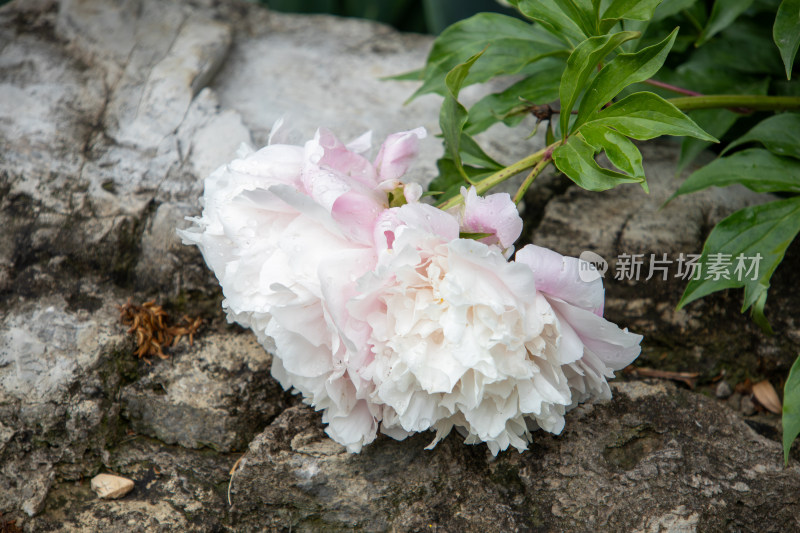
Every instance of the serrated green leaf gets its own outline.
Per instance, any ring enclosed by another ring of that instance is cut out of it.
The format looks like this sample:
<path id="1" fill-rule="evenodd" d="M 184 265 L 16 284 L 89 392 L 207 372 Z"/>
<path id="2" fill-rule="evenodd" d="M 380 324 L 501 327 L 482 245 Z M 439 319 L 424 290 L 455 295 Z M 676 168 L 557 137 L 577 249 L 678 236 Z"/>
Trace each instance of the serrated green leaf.
<path id="1" fill-rule="evenodd" d="M 697 46 L 700 46 L 709 40 L 713 36 L 727 27 L 742 13 L 752 4 L 754 0 L 715 0 L 711 14 L 697 42 Z"/>
<path id="2" fill-rule="evenodd" d="M 445 82 L 447 91 L 440 112 L 439 122 L 445 143 L 445 148 L 460 174 L 467 180 L 468 177 L 462 166 L 460 151 L 462 132 L 468 116 L 467 111 L 458 101 L 459 92 L 473 64 L 484 54 L 483 50 L 470 58 L 465 62 L 455 67 L 446 75 Z"/>
<path id="3" fill-rule="evenodd" d="M 644 178 L 644 170 L 642 164 L 642 155 L 636 146 L 625 136 L 605 126 L 597 124 L 586 124 L 581 130 L 581 134 L 590 145 L 597 150 L 604 150 L 608 159 L 614 166 L 630 176 L 638 178 Z"/>
<path id="4" fill-rule="evenodd" d="M 718 142 L 715 138 L 709 135 L 685 114 L 669 102 L 651 92 L 637 92 L 606 108 L 602 109 L 590 118 L 579 131 L 591 124 L 604 125 L 615 129 L 626 136 L 639 140 L 648 140 L 662 135 L 689 136 L 713 142 Z"/>
<path id="5" fill-rule="evenodd" d="M 618 55 L 601 70 L 588 87 L 578 109 L 578 116 L 572 127 L 574 132 L 596 111 L 616 96 L 627 86 L 650 78 L 661 68 L 673 44 L 678 32 L 677 27 L 672 33 L 659 43 L 632 54 L 624 53 Z"/>
<path id="6" fill-rule="evenodd" d="M 594 159 L 595 149 L 579 135 L 575 135 L 568 138 L 567 142 L 557 147 L 553 152 L 553 159 L 556 167 L 579 186 L 585 189 L 593 191 L 601 191 L 610 189 L 624 183 L 642 183 L 644 178 L 634 178 L 621 173 L 600 167 Z"/>
<path id="7" fill-rule="evenodd" d="M 500 93 L 490 94 L 480 100 L 469 109 L 468 121 L 465 127 L 465 131 L 472 135 L 482 132 L 497 122 L 501 121 L 510 126 L 515 125 L 524 118 L 524 113 L 511 114 L 516 110 L 525 106 L 527 102 L 543 104 L 550 103 L 558 98 L 558 90 L 561 77 L 564 67 L 564 61 L 549 58 L 535 63 L 538 68 L 528 74 L 528 76 Z"/>
<path id="8" fill-rule="evenodd" d="M 553 0 L 511 0 L 511 3 L 525 16 L 537 22 L 546 30 L 572 47 L 584 40 L 587 36 L 575 22 L 565 13 L 559 7 L 557 2 Z"/>
<path id="9" fill-rule="evenodd" d="M 529 64 L 547 56 L 561 54 L 568 55 L 563 45 L 542 29 L 515 18 L 496 13 L 481 13 L 451 25 L 435 41 L 427 59 L 424 71 L 424 82 L 411 97 L 409 101 L 421 95 L 434 92 L 442 95 L 446 94 L 445 75 L 455 67 L 482 50 L 486 49 L 485 58 L 470 74 L 463 86 L 484 82 L 498 75 L 515 74 Z"/>
<path id="10" fill-rule="evenodd" d="M 607 32 L 613 27 L 616 22 L 622 19 L 645 21 L 649 20 L 652 16 L 655 9 L 663 0 L 612 0 L 610 4 L 603 13 L 601 18 L 600 29 L 601 32 Z"/>
<path id="11" fill-rule="evenodd" d="M 593 37 L 582 42 L 569 56 L 566 67 L 563 73 L 559 89 L 559 95 L 561 106 L 560 126 L 562 131 L 562 139 L 566 138 L 571 111 L 580 93 L 591 75 L 596 69 L 598 64 L 613 50 L 625 41 L 639 37 L 637 32 L 620 32 L 615 34 Z"/>
<path id="12" fill-rule="evenodd" d="M 764 149 L 752 148 L 717 159 L 696 171 L 686 179 L 673 196 L 674 197 L 699 191 L 713 186 L 723 187 L 735 184 L 740 184 L 756 192 L 800 192 L 800 161 L 790 158 L 777 156 Z"/>
<path id="13" fill-rule="evenodd" d="M 752 142 L 758 142 L 765 146 L 772 154 L 800 158 L 800 113 L 782 113 L 765 119 L 755 126 L 744 135 L 731 143 L 722 151 L 721 155 L 738 146 Z"/>
<path id="14" fill-rule="evenodd" d="M 791 368 L 786 382 L 784 388 L 782 417 L 783 439 L 782 437 L 785 464 L 788 464 L 790 450 L 793 442 L 800 433 L 800 356 L 798 356 Z"/>
<path id="15" fill-rule="evenodd" d="M 795 57 L 800 46 L 800 0 L 783 0 L 778 9 L 773 29 L 773 38 L 776 45 L 780 51 L 781 57 L 784 64 L 787 79 L 791 79 L 791 72 Z"/>
<path id="16" fill-rule="evenodd" d="M 769 327 L 763 314 L 770 278 L 782 260 L 788 247 L 800 231 L 800 196 L 741 209 L 717 224 L 707 239 L 698 262 L 701 266 L 698 279 L 689 282 L 678 305 L 679 309 L 697 299 L 720 290 L 744 287 L 743 312 L 752 306 L 762 327 Z M 718 270 L 711 266 L 718 265 Z"/>

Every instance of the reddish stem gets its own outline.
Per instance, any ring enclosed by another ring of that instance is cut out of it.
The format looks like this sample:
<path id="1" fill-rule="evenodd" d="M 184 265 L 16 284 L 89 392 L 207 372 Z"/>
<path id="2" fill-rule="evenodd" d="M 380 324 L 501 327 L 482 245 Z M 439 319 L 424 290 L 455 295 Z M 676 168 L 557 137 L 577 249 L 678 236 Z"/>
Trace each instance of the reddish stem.
<path id="1" fill-rule="evenodd" d="M 698 92 L 686 89 L 652 79 L 648 79 L 643 82 L 653 86 L 665 89 L 670 91 L 689 96 L 703 96 L 703 94 Z"/>

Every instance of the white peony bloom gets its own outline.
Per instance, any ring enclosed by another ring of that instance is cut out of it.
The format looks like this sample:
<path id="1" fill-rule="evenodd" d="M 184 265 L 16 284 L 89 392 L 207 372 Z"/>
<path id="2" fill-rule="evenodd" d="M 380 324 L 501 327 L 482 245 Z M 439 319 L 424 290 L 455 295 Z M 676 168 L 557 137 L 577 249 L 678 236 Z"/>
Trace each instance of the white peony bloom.
<path id="1" fill-rule="evenodd" d="M 260 342 L 274 355 L 272 373 L 284 388 L 299 390 L 306 402 L 321 411 L 328 435 L 354 453 L 375 439 L 378 429 L 398 440 L 418 431 L 436 430 L 432 446 L 456 427 L 469 443 L 486 442 L 494 454 L 511 446 L 524 451 L 534 428 L 560 433 L 567 410 L 585 399 L 611 397 L 606 380 L 638 355 L 640 338 L 603 319 L 603 280 L 581 281 L 578 261 L 532 245 L 517 252 L 515 261 L 507 261 L 523 225 L 516 208 L 507 193 L 478 197 L 474 189 L 463 190 L 464 206 L 446 212 L 419 202 L 423 190 L 411 183 L 403 189 L 406 205 L 389 208 L 388 192 L 394 195 L 425 131 L 419 129 L 389 136 L 372 163 L 360 154 L 369 147 L 368 135 L 346 146 L 324 129 L 303 146 L 271 145 L 224 165 L 205 180 L 202 216 L 194 220 L 195 226 L 180 233 L 185 243 L 197 245 L 222 286 L 228 318 L 254 330 Z M 461 233 L 490 234 L 477 240 L 460 238 Z"/>
<path id="2" fill-rule="evenodd" d="M 230 320 L 253 329 L 261 343 L 274 354 L 272 373 L 286 389 L 293 388 L 302 393 L 305 401 L 322 411 L 329 435 L 355 453 L 375 438 L 381 408 L 367 401 L 373 385 L 361 379 L 356 371 L 363 365 L 355 355 L 368 334 L 363 324 L 351 320 L 344 305 L 355 296 L 355 280 L 373 268 L 376 258 L 372 229 L 378 216 L 388 207 L 386 191 L 395 188 L 425 131 L 419 129 L 390 136 L 373 164 L 358 153 L 369 147 L 369 136 L 363 136 L 347 147 L 323 129 L 304 146 L 272 145 L 222 166 L 206 179 L 203 199 L 204 211 L 194 227 L 180 233 L 185 243 L 197 245 L 221 284 L 225 298 L 223 305 Z"/>
<path id="3" fill-rule="evenodd" d="M 370 324 L 368 363 L 360 375 L 376 384 L 370 400 L 383 406 L 382 431 L 398 439 L 429 428 L 437 431 L 432 447 L 455 426 L 466 435 L 468 443 L 486 442 L 493 454 L 512 446 L 524 451 L 532 429 L 539 428 L 558 434 L 563 429 L 565 410 L 590 397 L 611 397 L 606 378 L 638 356 L 640 337 L 626 332 L 594 313 L 602 303 L 603 293 L 600 279 L 588 284 L 578 278 L 577 261 L 538 247 L 526 247 L 518 253 L 525 260 L 508 263 L 499 247 L 457 237 L 460 228 L 456 218 L 425 204 L 411 204 L 387 211 L 377 225 L 387 239 L 374 270 L 360 278 L 357 297 L 349 306 L 350 314 Z"/>

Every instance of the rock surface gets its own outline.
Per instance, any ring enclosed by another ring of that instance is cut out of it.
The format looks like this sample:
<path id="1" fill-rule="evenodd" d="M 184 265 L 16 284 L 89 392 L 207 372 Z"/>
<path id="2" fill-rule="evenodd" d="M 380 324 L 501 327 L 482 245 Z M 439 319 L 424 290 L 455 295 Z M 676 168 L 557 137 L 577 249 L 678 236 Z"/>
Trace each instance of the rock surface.
<path id="1" fill-rule="evenodd" d="M 372 128 L 376 140 L 392 132 L 423 125 L 430 131 L 412 178 L 430 179 L 441 147 L 436 138 L 439 98 L 429 95 L 401 108 L 415 84 L 378 79 L 421 66 L 431 41 L 428 37 L 399 34 L 379 24 L 331 17 L 277 15 L 249 4 L 208 0 L 18 0 L 0 8 L 0 352 L 0 521 L 13 520 L 27 531 L 317 530 L 324 529 L 482 531 L 486 530 L 785 531 L 798 529 L 800 469 L 795 459 L 783 469 L 775 415 L 756 413 L 745 421 L 730 407 L 697 393 L 656 382 L 619 382 L 612 403 L 584 406 L 569 414 L 563 435 L 537 434 L 530 453 L 492 456 L 482 447 L 464 446 L 454 434 L 432 451 L 423 451 L 430 434 L 399 442 L 383 437 L 358 456 L 349 455 L 323 434 L 318 415 L 281 390 L 269 374 L 270 357 L 247 332 L 223 322 L 218 286 L 194 248 L 182 246 L 174 231 L 198 212 L 203 177 L 233 156 L 240 143 L 265 144 L 274 120 L 285 117 L 284 141 L 301 143 L 323 124 L 345 140 Z M 527 233 L 538 243 L 575 256 L 587 248 L 610 260 L 607 312 L 617 321 L 647 335 L 640 365 L 698 371 L 707 383 L 723 370 L 732 386 L 750 375 L 785 375 L 800 344 L 800 324 L 794 323 L 800 260 L 792 250 L 774 280 L 768 311 L 779 336 L 765 339 L 738 309 L 739 294 L 723 294 L 675 312 L 682 280 L 614 281 L 615 257 L 623 253 L 697 253 L 711 224 L 733 210 L 761 199 L 741 190 L 711 190 L 659 207 L 674 189 L 675 147 L 665 142 L 642 146 L 652 192 L 647 197 L 634 185 L 599 194 L 573 188 L 554 175 L 543 179 L 526 200 Z M 174 316 L 200 316 L 207 321 L 192 345 L 183 341 L 169 351 L 171 359 L 136 360 L 133 342 L 119 322 L 119 306 L 129 300 L 157 300 Z M 502 161 L 515 161 L 542 143 L 498 126 L 483 135 L 488 151 Z M 134 490 L 118 502 L 96 499 L 87 480 L 104 471 L 133 479 Z M 469 88 L 463 98 L 476 99 L 482 89 Z M 750 400 L 736 391 L 736 407 Z"/>

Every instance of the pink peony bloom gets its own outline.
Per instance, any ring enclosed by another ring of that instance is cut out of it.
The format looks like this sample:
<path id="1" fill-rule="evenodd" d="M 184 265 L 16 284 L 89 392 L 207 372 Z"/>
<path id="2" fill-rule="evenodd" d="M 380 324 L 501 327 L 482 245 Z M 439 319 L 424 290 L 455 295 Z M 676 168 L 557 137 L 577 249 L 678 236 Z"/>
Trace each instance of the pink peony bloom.
<path id="1" fill-rule="evenodd" d="M 354 453 L 373 440 L 379 430 L 399 440 L 417 431 L 436 430 L 433 445 L 455 428 L 471 443 L 486 442 L 493 454 L 512 446 L 523 451 L 534 428 L 560 433 L 566 411 L 585 399 L 611 397 L 606 379 L 638 356 L 640 338 L 603 319 L 603 280 L 581 281 L 576 260 L 530 244 L 517 252 L 515 261 L 507 260 L 523 226 L 516 208 L 507 193 L 478 197 L 474 189 L 463 189 L 464 205 L 447 212 L 419 202 L 422 188 L 412 183 L 402 189 L 407 205 L 389 208 L 388 192 L 397 190 L 425 132 L 418 129 L 389 136 L 372 163 L 361 154 L 369 147 L 369 135 L 345 145 L 324 129 L 302 147 L 276 144 L 245 154 L 206 178 L 203 213 L 193 228 L 180 232 L 185 243 L 197 245 L 222 285 L 228 318 L 254 330 L 260 342 L 274 355 L 272 373 L 286 389 L 295 388 L 308 404 L 322 411 L 328 435 Z M 464 233 L 491 234 L 477 240 L 459 237 Z"/>
<path id="2" fill-rule="evenodd" d="M 523 223 L 516 206 L 507 193 L 499 193 L 482 197 L 478 196 L 474 186 L 468 190 L 462 186 L 461 194 L 464 198 L 464 204 L 453 209 L 459 220 L 462 232 L 469 233 L 489 233 L 493 235 L 479 240 L 487 244 L 499 244 L 502 249 L 512 249 L 514 243 L 522 232 Z"/>

